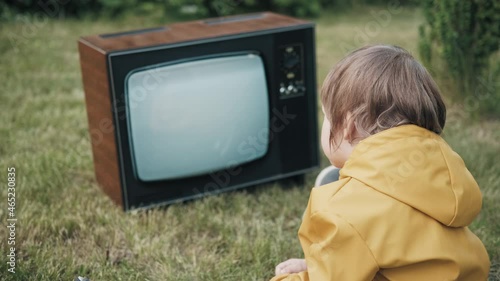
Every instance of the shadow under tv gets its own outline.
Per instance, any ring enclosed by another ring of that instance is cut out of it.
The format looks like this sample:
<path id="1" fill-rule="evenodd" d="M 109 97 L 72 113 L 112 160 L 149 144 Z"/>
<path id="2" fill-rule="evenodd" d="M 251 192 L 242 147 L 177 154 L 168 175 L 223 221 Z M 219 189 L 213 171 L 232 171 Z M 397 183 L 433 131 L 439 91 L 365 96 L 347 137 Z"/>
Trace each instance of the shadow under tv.
<path id="1" fill-rule="evenodd" d="M 317 168 L 319 164 L 318 149 L 315 44 L 314 23 L 269 12 L 253 14 L 177 23 L 168 26 L 82 37 L 78 43 L 81 67 L 96 178 L 99 185 L 110 198 L 126 210 L 163 205 L 300 175 Z"/>

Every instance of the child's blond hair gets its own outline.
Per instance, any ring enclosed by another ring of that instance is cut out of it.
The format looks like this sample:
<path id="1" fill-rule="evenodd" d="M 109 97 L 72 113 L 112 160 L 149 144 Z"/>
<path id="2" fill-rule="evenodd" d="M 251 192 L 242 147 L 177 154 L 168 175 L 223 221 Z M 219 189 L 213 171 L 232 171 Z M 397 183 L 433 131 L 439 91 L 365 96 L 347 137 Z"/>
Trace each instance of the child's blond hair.
<path id="1" fill-rule="evenodd" d="M 414 124 L 440 134 L 444 128 L 446 116 L 446 108 L 440 95 L 438 87 L 426 69 L 409 53 L 400 47 L 387 45 L 375 45 L 361 48 L 352 52 L 343 59 L 330 71 L 325 80 L 321 92 L 321 96 L 326 116 L 331 124 L 330 143 L 340 144 L 338 137 L 348 123 L 346 119 L 349 115 L 357 131 L 361 136 L 365 137 L 402 124 Z M 353 138 L 348 138 L 351 143 Z"/>

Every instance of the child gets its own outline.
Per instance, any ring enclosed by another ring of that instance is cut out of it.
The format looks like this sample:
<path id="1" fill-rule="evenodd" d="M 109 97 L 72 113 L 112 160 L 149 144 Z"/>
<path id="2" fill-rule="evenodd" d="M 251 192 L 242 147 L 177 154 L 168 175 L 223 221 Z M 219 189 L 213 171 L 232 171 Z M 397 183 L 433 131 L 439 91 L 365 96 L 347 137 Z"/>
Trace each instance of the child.
<path id="1" fill-rule="evenodd" d="M 377 45 L 358 49 L 339 62 L 329 73 L 322 87 L 322 99 L 324 118 L 321 141 L 324 153 L 334 166 L 341 168 L 339 180 L 313 189 L 299 232 L 299 237 L 306 260 L 292 259 L 277 265 L 275 281 L 281 280 L 346 281 L 395 280 L 399 281 L 466 280 L 474 281 L 487 280 L 490 262 L 483 244 L 467 227 L 479 213 L 482 201 L 479 187 L 461 159 L 440 136 L 445 123 L 446 109 L 435 83 L 424 67 L 405 50 L 394 46 Z"/>

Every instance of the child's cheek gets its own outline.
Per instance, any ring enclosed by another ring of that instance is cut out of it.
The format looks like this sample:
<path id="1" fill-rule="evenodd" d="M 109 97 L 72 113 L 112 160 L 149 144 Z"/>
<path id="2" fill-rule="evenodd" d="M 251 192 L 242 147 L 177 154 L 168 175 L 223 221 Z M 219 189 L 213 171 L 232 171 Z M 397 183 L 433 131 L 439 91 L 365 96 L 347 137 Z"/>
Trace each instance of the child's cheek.
<path id="1" fill-rule="evenodd" d="M 330 126 L 329 122 L 327 118 L 325 118 L 323 122 L 322 130 L 321 135 L 321 142 L 322 148 L 324 153 L 327 157 L 329 159 L 331 158 L 331 154 L 330 137 Z"/>

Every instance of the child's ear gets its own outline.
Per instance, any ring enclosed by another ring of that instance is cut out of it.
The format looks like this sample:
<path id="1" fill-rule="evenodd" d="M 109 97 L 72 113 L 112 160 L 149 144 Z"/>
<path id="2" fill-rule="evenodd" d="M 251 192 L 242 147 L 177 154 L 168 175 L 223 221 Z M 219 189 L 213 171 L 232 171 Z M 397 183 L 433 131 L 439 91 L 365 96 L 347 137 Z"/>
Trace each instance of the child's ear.
<path id="1" fill-rule="evenodd" d="M 358 133 L 356 128 L 354 120 L 352 117 L 352 116 L 351 112 L 348 112 L 346 118 L 345 122 L 344 135 L 344 139 L 351 143 L 358 137 Z"/>

